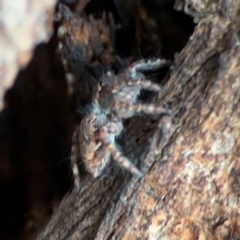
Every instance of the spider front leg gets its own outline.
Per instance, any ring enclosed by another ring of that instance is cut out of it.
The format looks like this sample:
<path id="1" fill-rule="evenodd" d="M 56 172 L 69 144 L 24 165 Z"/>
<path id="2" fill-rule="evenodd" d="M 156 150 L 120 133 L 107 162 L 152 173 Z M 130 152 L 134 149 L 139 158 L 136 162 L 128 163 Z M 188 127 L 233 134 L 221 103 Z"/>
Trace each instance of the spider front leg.
<path id="1" fill-rule="evenodd" d="M 128 158 L 124 157 L 120 151 L 116 146 L 115 141 L 115 136 L 120 134 L 119 133 L 122 131 L 123 127 L 121 122 L 116 116 L 114 119 L 109 122 L 104 126 L 100 129 L 99 134 L 100 138 L 103 142 L 106 148 L 110 153 L 115 161 L 117 162 L 132 173 L 134 175 L 140 178 L 141 178 L 143 174 L 134 166 Z"/>
<path id="2" fill-rule="evenodd" d="M 169 110 L 160 106 L 158 106 L 154 104 L 143 104 L 139 103 L 127 102 L 116 101 L 113 103 L 113 107 L 114 109 L 124 111 L 124 110 L 129 111 L 134 113 L 135 112 L 143 112 L 147 114 L 160 114 L 164 113 L 165 114 L 169 114 Z"/>

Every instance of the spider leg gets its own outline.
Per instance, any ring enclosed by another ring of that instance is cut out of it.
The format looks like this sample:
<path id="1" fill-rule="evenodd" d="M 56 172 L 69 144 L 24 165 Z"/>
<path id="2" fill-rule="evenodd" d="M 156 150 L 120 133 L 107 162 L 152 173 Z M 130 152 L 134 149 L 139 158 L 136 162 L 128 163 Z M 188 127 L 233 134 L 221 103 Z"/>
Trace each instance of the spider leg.
<path id="1" fill-rule="evenodd" d="M 131 103 L 125 102 L 115 101 L 113 105 L 113 108 L 117 109 L 122 110 L 126 109 L 127 111 L 138 112 L 143 112 L 149 114 L 163 114 L 161 113 L 169 114 L 169 110 L 160 106 L 158 106 L 154 104 L 147 104 L 135 103 Z"/>
<path id="2" fill-rule="evenodd" d="M 139 87 L 147 89 L 153 91 L 158 91 L 162 90 L 162 87 L 160 85 L 147 80 L 141 79 L 136 80 L 134 79 L 128 79 L 125 81 L 128 86 L 139 86 Z M 120 82 L 115 84 L 110 88 L 112 89 L 112 93 L 115 93 L 119 91 L 119 86 L 122 85 L 122 82 Z"/>
<path id="3" fill-rule="evenodd" d="M 156 70 L 165 66 L 170 66 L 172 61 L 158 58 L 156 59 L 144 60 L 138 61 L 132 64 L 129 68 L 129 70 L 133 78 L 136 76 L 137 76 L 137 72 L 144 71 L 152 71 Z"/>
<path id="4" fill-rule="evenodd" d="M 137 86 L 154 91 L 159 91 L 163 89 L 160 85 L 144 79 L 142 78 L 143 76 L 142 72 L 147 71 L 156 71 L 156 70 L 165 66 L 170 66 L 171 62 L 172 61 L 158 58 L 160 59 L 148 60 L 142 60 L 134 63 L 126 70 L 124 79 L 113 84 L 111 88 L 112 93 L 117 93 L 121 87 L 124 83 L 128 86 Z"/>
<path id="5" fill-rule="evenodd" d="M 141 172 L 134 166 L 128 158 L 124 157 L 118 148 L 116 147 L 115 142 L 115 136 L 118 135 L 121 130 L 119 132 L 119 126 L 117 126 L 117 123 L 111 122 L 110 122 L 104 126 L 100 129 L 100 137 L 104 144 L 106 148 L 110 153 L 115 161 L 117 162 L 125 168 L 129 170 L 131 173 L 140 178 L 143 176 Z"/>
<path id="6" fill-rule="evenodd" d="M 73 134 L 72 140 L 71 155 L 70 160 L 73 174 L 74 180 L 74 188 L 77 193 L 80 189 L 80 176 L 77 163 L 78 153 L 78 139 L 77 137 L 78 133 L 78 129 L 76 129 Z"/>

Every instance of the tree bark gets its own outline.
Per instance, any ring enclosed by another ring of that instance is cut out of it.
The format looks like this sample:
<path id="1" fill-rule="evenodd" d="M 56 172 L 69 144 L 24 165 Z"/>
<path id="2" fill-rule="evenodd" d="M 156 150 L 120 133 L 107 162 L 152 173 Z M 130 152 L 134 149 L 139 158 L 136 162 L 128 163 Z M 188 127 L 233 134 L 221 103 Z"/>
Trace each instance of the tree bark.
<path id="1" fill-rule="evenodd" d="M 239 37 L 240 19 L 240 4 L 239 0 L 197 1 L 178 1 L 178 7 L 191 3 L 192 14 L 198 23 L 192 36 L 187 44 L 181 52 L 175 59 L 168 76 L 164 91 L 153 99 L 156 104 L 168 106 L 171 110 L 171 117 L 155 116 L 141 116 L 130 121 L 123 137 L 123 148 L 124 154 L 138 165 L 144 174 L 143 178 L 139 180 L 117 166 L 112 168 L 108 174 L 96 179 L 87 178 L 81 185 L 81 191 L 77 193 L 73 191 L 67 195 L 47 225 L 37 237 L 38 240 L 51 239 L 163 239 L 234 239 L 240 238 L 240 215 L 239 206 L 240 140 L 240 41 Z"/>

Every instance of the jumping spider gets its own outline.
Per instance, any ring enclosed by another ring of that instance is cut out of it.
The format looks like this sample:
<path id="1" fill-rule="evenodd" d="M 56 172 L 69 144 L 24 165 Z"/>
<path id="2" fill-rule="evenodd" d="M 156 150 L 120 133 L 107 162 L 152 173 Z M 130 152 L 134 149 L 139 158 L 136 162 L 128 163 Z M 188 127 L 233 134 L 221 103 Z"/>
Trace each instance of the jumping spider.
<path id="1" fill-rule="evenodd" d="M 141 89 L 147 89 L 153 91 L 160 91 L 162 88 L 158 85 L 146 79 L 143 72 L 148 71 L 154 71 L 165 66 L 169 66 L 170 62 L 162 59 L 158 59 L 154 60 L 143 60 L 135 62 L 128 67 L 125 71 L 115 76 L 112 72 L 107 72 L 93 88 L 92 103 L 90 114 L 87 114 L 83 119 L 80 125 L 79 137 L 80 151 L 80 155 L 87 171 L 91 173 L 94 177 L 98 177 L 104 169 L 112 156 L 114 160 L 138 177 L 142 177 L 142 174 L 131 162 L 128 158 L 124 157 L 116 145 L 115 138 L 122 132 L 123 128 L 122 120 L 128 118 L 132 117 L 135 113 L 142 112 L 149 114 L 168 114 L 168 110 L 154 104 L 142 104 L 136 101 Z M 75 172 L 74 170 L 75 179 L 78 178 L 77 166 L 74 166 Z"/>

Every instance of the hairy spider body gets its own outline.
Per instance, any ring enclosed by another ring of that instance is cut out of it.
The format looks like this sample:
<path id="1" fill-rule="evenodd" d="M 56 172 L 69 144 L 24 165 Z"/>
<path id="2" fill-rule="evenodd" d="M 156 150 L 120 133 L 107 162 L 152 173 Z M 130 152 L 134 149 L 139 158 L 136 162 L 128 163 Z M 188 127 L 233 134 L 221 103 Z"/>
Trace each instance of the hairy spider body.
<path id="1" fill-rule="evenodd" d="M 81 157 L 86 168 L 94 177 L 98 177 L 102 172 L 109 162 L 111 156 L 120 164 L 131 171 L 134 174 L 140 176 L 142 175 L 140 171 L 126 158 L 124 157 L 118 149 L 115 142 L 116 137 L 122 132 L 123 128 L 122 121 L 115 115 L 107 116 L 99 110 L 98 105 L 92 105 L 92 112 L 83 119 L 80 126 L 80 132 L 79 137 Z"/>
<path id="2" fill-rule="evenodd" d="M 155 71 L 160 68 L 169 64 L 171 62 L 160 59 L 156 60 L 142 60 L 134 63 L 122 73 L 116 76 L 112 72 L 107 72 L 100 80 L 98 84 L 96 84 L 93 90 L 93 102 L 97 103 L 104 112 L 107 113 L 115 111 L 119 117 L 123 119 L 132 117 L 136 112 L 141 112 L 156 114 L 166 112 L 166 109 L 160 108 L 153 104 L 144 104 L 136 103 L 141 90 L 146 89 L 153 91 L 160 91 L 162 90 L 161 86 L 150 81 L 145 79 L 145 75 L 141 72 L 148 71 Z"/>
<path id="3" fill-rule="evenodd" d="M 107 72 L 94 87 L 92 98 L 93 103 L 89 114 L 84 117 L 80 125 L 79 137 L 80 149 L 80 154 L 86 169 L 88 171 L 95 177 L 99 176 L 107 165 L 112 155 L 114 160 L 127 169 L 133 174 L 138 177 L 142 177 L 142 174 L 131 162 L 128 158 L 124 157 L 118 148 L 115 139 L 123 130 L 122 119 L 129 118 L 138 112 L 144 112 L 148 114 L 158 114 L 163 113 L 168 114 L 168 112 L 165 108 L 151 104 L 146 104 L 138 103 L 137 99 L 141 89 L 146 89 L 154 91 L 160 91 L 162 88 L 158 85 L 146 79 L 143 73 L 145 71 L 155 71 L 160 68 L 170 64 L 165 60 L 158 59 L 154 60 L 142 60 L 134 63 L 122 73 L 116 75 L 111 72 Z"/>

